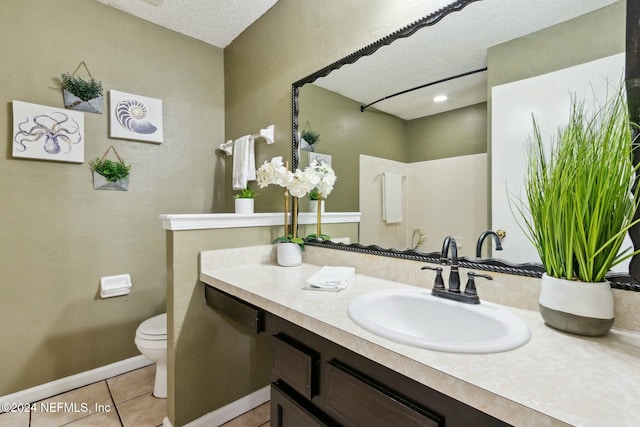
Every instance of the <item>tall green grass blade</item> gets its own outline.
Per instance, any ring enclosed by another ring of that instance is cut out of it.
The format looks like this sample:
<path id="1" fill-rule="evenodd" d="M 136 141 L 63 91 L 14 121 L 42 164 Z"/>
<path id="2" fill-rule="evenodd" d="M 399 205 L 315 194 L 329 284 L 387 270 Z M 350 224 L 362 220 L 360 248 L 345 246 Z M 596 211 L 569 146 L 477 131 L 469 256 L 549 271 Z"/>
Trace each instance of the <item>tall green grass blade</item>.
<path id="1" fill-rule="evenodd" d="M 571 100 L 571 114 L 567 125 L 559 129 L 549 153 L 545 153 L 545 146 L 537 121 L 533 117 L 533 135 L 530 145 L 524 191 L 526 203 L 521 200 L 512 207 L 512 212 L 522 219 L 521 227 L 538 252 L 547 273 L 554 277 L 591 282 L 603 281 L 611 267 L 640 252 L 619 252 L 627 231 L 640 221 L 632 221 L 639 204 L 638 189 L 632 189 L 637 167 L 632 164 L 632 126 L 637 126 L 629 122 L 628 112 L 623 90 L 621 89 L 603 105 L 592 112 L 574 94 Z"/>

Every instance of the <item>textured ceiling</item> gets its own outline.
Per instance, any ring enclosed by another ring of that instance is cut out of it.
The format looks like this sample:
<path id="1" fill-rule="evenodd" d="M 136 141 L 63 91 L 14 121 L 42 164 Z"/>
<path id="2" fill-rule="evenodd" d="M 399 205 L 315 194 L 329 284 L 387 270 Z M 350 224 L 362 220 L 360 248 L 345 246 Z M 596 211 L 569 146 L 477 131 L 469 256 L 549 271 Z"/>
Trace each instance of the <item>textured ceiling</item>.
<path id="1" fill-rule="evenodd" d="M 275 4 L 278 0 L 96 0 L 102 3 L 108 5 L 138 17 L 221 48 L 225 47 Z"/>
<path id="2" fill-rule="evenodd" d="M 486 67 L 488 48 L 537 31 L 614 3 L 619 0 L 483 0 L 469 5 L 461 11 L 449 15 L 432 27 L 423 28 L 407 39 L 398 40 L 389 46 L 382 47 L 373 55 L 359 59 L 356 63 L 347 65 L 316 81 L 315 84 L 357 101 L 364 105 L 397 92 Z M 375 108 L 408 120 L 487 101 L 487 81 L 485 72 L 412 92 L 374 104 Z M 441 93 L 449 94 L 449 101 L 439 104 L 432 102 L 433 96 Z"/>
<path id="3" fill-rule="evenodd" d="M 451 14 L 434 26 L 422 29 L 409 38 L 396 41 L 392 45 L 383 47 L 371 56 L 362 58 L 355 63 L 345 66 L 314 83 L 365 104 L 394 93 L 487 66 L 488 48 L 573 18 L 613 3 L 619 0 L 483 0 L 471 4 L 461 11 Z M 278 0 L 96 0 L 102 3 L 223 49 L 249 26 L 273 6 Z M 487 97 L 486 72 L 429 87 L 377 103 L 375 108 L 408 120 L 486 101 Z M 450 101 L 440 104 L 431 103 L 434 94 L 447 93 Z M 432 2 L 434 7 L 447 3 L 443 0 Z"/>

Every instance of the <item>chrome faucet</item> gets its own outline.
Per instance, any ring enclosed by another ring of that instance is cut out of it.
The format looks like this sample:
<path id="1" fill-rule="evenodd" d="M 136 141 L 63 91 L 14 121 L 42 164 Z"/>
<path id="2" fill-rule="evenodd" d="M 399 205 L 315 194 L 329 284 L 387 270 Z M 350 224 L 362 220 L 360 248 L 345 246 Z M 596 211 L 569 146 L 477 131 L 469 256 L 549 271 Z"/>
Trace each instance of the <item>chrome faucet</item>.
<path id="1" fill-rule="evenodd" d="M 487 230 L 482 232 L 478 239 L 476 247 L 476 258 L 481 258 L 482 246 L 483 242 L 488 236 L 492 236 L 494 241 L 495 246 L 495 250 L 503 250 L 500 238 L 497 233 L 491 230 Z"/>
<path id="2" fill-rule="evenodd" d="M 442 267 L 423 266 L 421 269 L 427 269 L 436 271 L 436 277 L 432 289 L 432 295 L 460 302 L 472 304 L 479 304 L 480 300 L 477 293 L 475 282 L 475 278 L 484 278 L 492 281 L 492 276 L 476 273 L 471 270 L 468 274 L 468 280 L 463 293 L 460 290 L 460 282 L 458 261 L 457 246 L 455 239 L 451 236 L 447 236 L 444 241 L 440 257 L 440 264 L 451 264 L 448 290 L 444 285 L 444 281 L 442 277 Z M 451 260 L 447 257 L 451 251 Z"/>

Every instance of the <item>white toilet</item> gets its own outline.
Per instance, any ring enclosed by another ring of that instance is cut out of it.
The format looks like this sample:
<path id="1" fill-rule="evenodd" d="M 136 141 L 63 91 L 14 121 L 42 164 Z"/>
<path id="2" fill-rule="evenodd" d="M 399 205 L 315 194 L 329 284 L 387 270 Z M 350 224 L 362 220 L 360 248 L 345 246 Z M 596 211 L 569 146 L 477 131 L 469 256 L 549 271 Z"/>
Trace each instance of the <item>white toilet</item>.
<path id="1" fill-rule="evenodd" d="M 146 357 L 156 363 L 156 371 L 153 395 L 158 398 L 167 398 L 167 313 L 151 317 L 140 324 L 136 331 L 135 343 L 140 352 Z"/>

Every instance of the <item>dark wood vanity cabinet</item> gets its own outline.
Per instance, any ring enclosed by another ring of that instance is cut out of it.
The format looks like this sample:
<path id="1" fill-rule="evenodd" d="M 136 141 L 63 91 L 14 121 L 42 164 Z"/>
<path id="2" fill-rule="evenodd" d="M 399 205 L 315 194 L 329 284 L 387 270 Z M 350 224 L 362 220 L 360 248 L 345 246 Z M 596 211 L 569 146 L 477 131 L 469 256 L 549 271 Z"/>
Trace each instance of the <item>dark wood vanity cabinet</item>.
<path id="1" fill-rule="evenodd" d="M 264 332 L 272 336 L 271 403 L 271 425 L 286 427 L 320 426 L 407 427 L 471 427 L 506 426 L 510 425 L 415 381 L 290 322 L 206 285 L 207 303 L 216 299 L 215 293 L 226 296 L 224 313 L 233 319 L 236 312 L 245 313 L 244 308 L 229 308 L 227 304 L 246 304 L 251 310 L 258 309 L 257 317 L 262 319 Z M 246 324 L 245 314 L 236 320 Z"/>
<path id="2" fill-rule="evenodd" d="M 254 306 L 234 296 L 230 295 L 205 284 L 205 300 L 208 305 L 220 313 L 247 327 L 254 332 L 259 333 L 264 330 L 264 310 Z"/>

